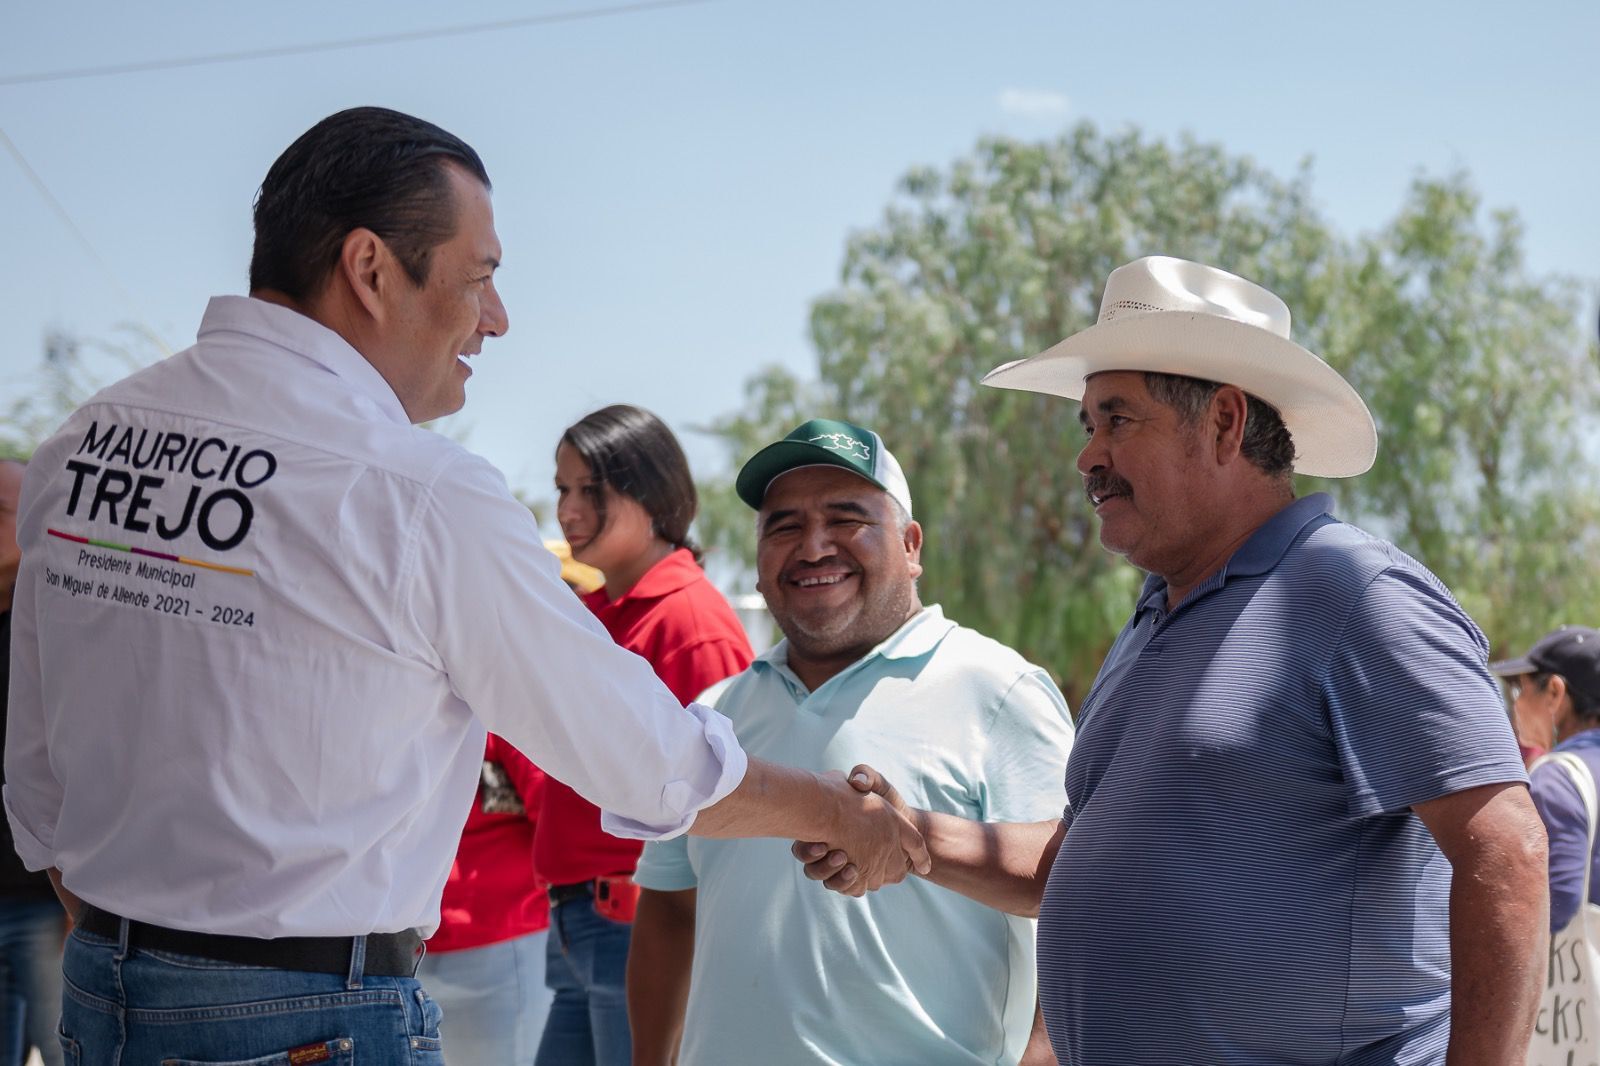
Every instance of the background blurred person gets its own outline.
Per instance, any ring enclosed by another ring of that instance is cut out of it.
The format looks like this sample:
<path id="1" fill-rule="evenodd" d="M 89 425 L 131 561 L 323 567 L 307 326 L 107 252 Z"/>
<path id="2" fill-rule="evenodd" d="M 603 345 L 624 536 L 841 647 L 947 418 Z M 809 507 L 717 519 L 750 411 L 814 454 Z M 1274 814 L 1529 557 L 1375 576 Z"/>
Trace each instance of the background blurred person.
<path id="1" fill-rule="evenodd" d="M 648 410 L 616 404 L 590 414 L 564 431 L 556 452 L 557 517 L 574 558 L 603 572 L 605 586 L 582 598 L 619 645 L 645 658 L 668 688 L 685 704 L 715 683 L 746 668 L 754 655 L 733 610 L 705 577 L 688 530 L 697 510 L 696 490 L 682 449 L 668 428 Z M 555 996 L 537 1059 L 541 1066 L 628 1064 L 632 1056 L 625 997 L 625 971 L 637 890 L 631 879 L 642 843 L 610 836 L 601 829 L 599 810 L 564 784 L 549 777 L 535 841 L 535 865 L 550 884 L 551 924 L 546 979 Z"/>
<path id="2" fill-rule="evenodd" d="M 1511 721 L 1520 749 L 1530 767 L 1541 756 L 1600 724 L 1600 686 L 1590 686 L 1588 672 L 1600 664 L 1600 643 L 1596 643 L 1595 630 L 1585 627 L 1563 625 L 1538 640 L 1523 657 L 1491 663 L 1490 671 L 1505 680 L 1510 700 Z M 1572 746 L 1585 753 L 1596 738 Z M 1552 922 L 1556 917 L 1555 900 L 1552 896 Z M 1539 790 L 1535 782 L 1534 793 L 1537 806 Z M 1552 854 L 1552 870 L 1557 864 Z"/>
<path id="3" fill-rule="evenodd" d="M 9 826 L 0 820 L 0 1066 L 22 1066 L 30 1046 L 38 1048 L 46 1066 L 58 1066 L 63 1061 L 55 1030 L 61 1007 L 60 961 L 66 928 L 66 918 L 46 874 L 27 871 L 16 852 Z M 25 464 L 8 459 L 0 461 L 0 709 L 5 708 L 9 683 L 10 609 L 20 558 L 16 535 L 16 520 Z"/>
<path id="4" fill-rule="evenodd" d="M 1512 703 L 1512 720 L 1521 746 L 1549 752 L 1533 762 L 1530 773 L 1532 799 L 1547 832 L 1551 943 L 1548 965 L 1526 1066 L 1563 1066 L 1575 1062 L 1593 1062 L 1600 1053 L 1600 1014 L 1595 1007 L 1600 988 L 1600 910 L 1595 906 L 1594 868 L 1600 805 L 1596 782 L 1600 777 L 1600 630 L 1579 626 L 1562 626 L 1538 640 L 1523 657 L 1489 664 L 1491 672 L 1506 680 Z"/>
<path id="5" fill-rule="evenodd" d="M 442 898 L 440 927 L 428 943 L 417 977 L 445 1012 L 441 1025 L 447 1063 L 456 1066 L 496 1063 L 508 1066 L 532 1066 L 552 997 L 544 982 L 549 904 L 533 863 L 533 845 L 545 775 L 504 739 L 489 735 L 478 788 Z"/>
<path id="6" fill-rule="evenodd" d="M 1576 754 L 1595 780 L 1600 780 L 1600 630 L 1579 626 L 1563 626 L 1539 639 L 1523 657 L 1489 664 L 1491 672 L 1506 680 L 1510 692 L 1519 742 L 1552 752 Z M 1549 836 L 1550 926 L 1553 931 L 1565 928 L 1581 908 L 1585 869 L 1594 861 L 1588 846 L 1588 817 L 1579 788 L 1560 764 L 1547 758 L 1539 762 L 1530 776 L 1532 798 Z"/>

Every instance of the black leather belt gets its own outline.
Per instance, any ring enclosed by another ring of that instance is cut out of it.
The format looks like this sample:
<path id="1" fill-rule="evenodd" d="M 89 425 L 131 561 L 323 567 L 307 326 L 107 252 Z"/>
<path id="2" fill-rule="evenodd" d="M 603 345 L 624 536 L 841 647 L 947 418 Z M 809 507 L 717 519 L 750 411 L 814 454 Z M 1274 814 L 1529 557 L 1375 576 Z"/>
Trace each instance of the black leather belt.
<path id="1" fill-rule="evenodd" d="M 549 901 L 552 906 L 561 904 L 576 899 L 594 896 L 594 880 L 583 882 L 548 886 L 547 892 Z"/>
<path id="2" fill-rule="evenodd" d="M 344 975 L 350 972 L 355 937 L 288 937 L 268 939 L 177 930 L 129 920 L 129 949 L 151 949 L 246 965 L 262 966 L 294 971 Z M 366 936 L 366 954 L 360 973 L 373 976 L 413 977 L 422 956 L 422 941 L 416 930 Z M 88 933 L 109 940 L 120 940 L 122 918 L 86 904 L 78 914 L 77 925 Z"/>

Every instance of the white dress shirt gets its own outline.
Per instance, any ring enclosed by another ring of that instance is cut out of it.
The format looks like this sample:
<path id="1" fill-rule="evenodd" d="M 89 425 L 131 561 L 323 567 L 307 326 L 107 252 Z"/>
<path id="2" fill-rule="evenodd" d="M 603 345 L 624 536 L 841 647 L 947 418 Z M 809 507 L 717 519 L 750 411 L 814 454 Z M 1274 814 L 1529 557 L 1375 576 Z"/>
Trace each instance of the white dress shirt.
<path id="1" fill-rule="evenodd" d="M 4 803 L 20 855 L 30 868 L 59 867 L 66 888 L 103 910 L 170 927 L 263 937 L 431 930 L 480 769 L 487 726 L 606 811 L 607 831 L 644 839 L 675 836 L 742 779 L 747 763 L 726 719 L 696 704 L 685 711 L 642 659 L 620 649 L 566 586 L 533 521 L 491 465 L 438 434 L 411 426 L 394 392 L 366 360 L 332 331 L 289 309 L 243 297 L 216 297 L 207 309 L 196 346 L 99 393 L 38 450 L 27 470 L 18 532 L 24 555 L 16 589 Z"/>

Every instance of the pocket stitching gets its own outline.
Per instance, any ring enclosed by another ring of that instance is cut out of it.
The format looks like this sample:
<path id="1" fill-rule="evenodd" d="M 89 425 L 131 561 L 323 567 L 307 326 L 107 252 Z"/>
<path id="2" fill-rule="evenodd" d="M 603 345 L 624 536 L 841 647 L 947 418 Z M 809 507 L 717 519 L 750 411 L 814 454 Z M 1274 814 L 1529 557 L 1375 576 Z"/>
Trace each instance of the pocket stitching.
<path id="1" fill-rule="evenodd" d="M 56 1036 L 62 1052 L 64 1061 L 70 1066 L 81 1066 L 81 1050 L 77 1041 L 62 1031 L 58 1025 Z"/>
<path id="2" fill-rule="evenodd" d="M 159 1066 L 291 1066 L 288 1050 L 246 1060 L 203 1060 L 183 1058 L 164 1058 Z M 354 1063 L 354 1039 L 349 1036 L 340 1036 L 321 1042 L 330 1052 L 330 1057 L 319 1061 L 331 1064 Z M 305 1046 L 314 1047 L 316 1042 Z"/>

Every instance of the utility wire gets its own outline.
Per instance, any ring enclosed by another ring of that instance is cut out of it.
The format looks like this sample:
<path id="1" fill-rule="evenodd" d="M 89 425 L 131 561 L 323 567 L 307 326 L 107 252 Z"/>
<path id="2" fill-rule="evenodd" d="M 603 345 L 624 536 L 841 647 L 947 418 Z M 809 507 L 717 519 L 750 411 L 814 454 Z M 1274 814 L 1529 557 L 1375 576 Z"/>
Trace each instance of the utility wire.
<path id="1" fill-rule="evenodd" d="M 135 316 L 144 332 L 158 345 L 164 355 L 172 354 L 156 331 L 145 322 L 139 302 L 121 282 L 118 276 L 76 223 L 64 206 L 54 195 L 5 131 L 0 127 L 0 143 L 12 157 L 33 186 L 104 274 L 106 278 Z"/>
<path id="2" fill-rule="evenodd" d="M 309 44 L 221 53 L 172 59 L 78 68 L 29 74 L 0 76 L 0 87 L 171 69 L 309 54 L 454 36 L 461 36 L 530 26 L 582 21 L 672 8 L 704 5 L 712 0 L 649 0 L 644 2 L 581 10 L 573 10 L 485 23 L 459 25 L 427 30 L 369 36 Z"/>
<path id="3" fill-rule="evenodd" d="M 485 23 L 459 25 L 419 31 L 378 35 L 301 45 L 53 71 L 31 74 L 0 76 L 0 86 L 31 84 L 301 55 L 527 27 L 589 20 L 673 8 L 704 5 L 712 0 L 647 0 L 635 3 L 580 10 L 573 10 Z M 0 143 L 128 306 L 141 319 L 138 302 L 5 131 L 0 128 Z M 143 323 L 144 331 L 159 344 L 164 354 L 170 354 L 156 331 Z"/>

